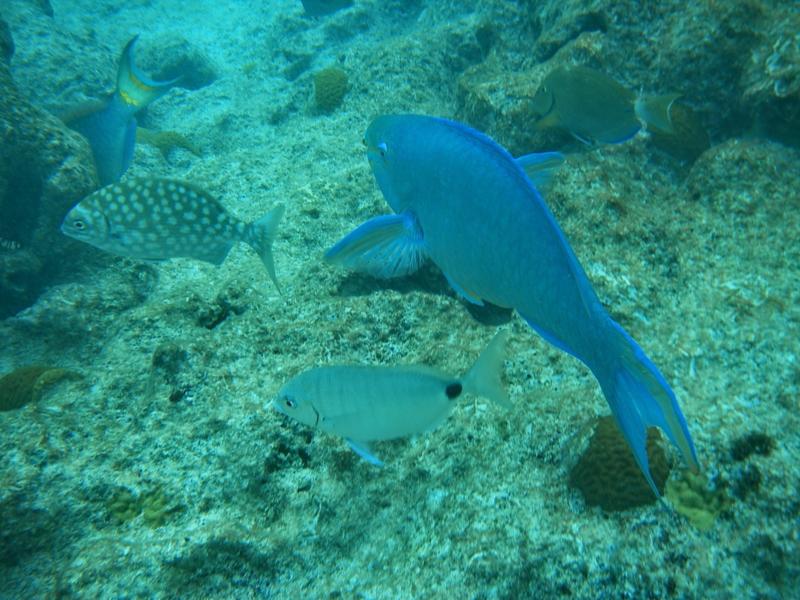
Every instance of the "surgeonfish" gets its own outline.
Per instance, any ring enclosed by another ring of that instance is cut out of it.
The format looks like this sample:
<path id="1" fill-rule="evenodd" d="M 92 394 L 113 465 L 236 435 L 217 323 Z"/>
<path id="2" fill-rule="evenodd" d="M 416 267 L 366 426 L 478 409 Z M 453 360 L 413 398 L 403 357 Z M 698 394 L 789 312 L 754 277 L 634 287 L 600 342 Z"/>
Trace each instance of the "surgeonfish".
<path id="1" fill-rule="evenodd" d="M 424 115 L 379 116 L 369 127 L 364 138 L 368 158 L 379 187 L 395 214 L 374 217 L 350 233 L 325 253 L 329 262 L 385 278 L 412 273 L 428 257 L 441 269 L 456 292 L 470 302 L 480 304 L 486 301 L 501 307 L 514 308 L 544 339 L 581 360 L 595 375 L 617 421 L 654 493 L 659 494 L 649 471 L 646 444 L 647 426 L 657 426 L 663 429 L 691 467 L 698 468 L 695 449 L 677 400 L 665 379 L 633 339 L 605 311 L 552 213 L 522 168 L 531 161 L 526 157 L 517 160 L 490 138 L 462 124 Z"/>
<path id="2" fill-rule="evenodd" d="M 454 408 L 456 402 L 466 393 L 485 397 L 506 409 L 512 406 L 500 380 L 508 332 L 500 331 L 492 340 L 468 372 L 461 379 L 427 366 L 330 366 L 313 368 L 301 373 L 285 384 L 273 401 L 274 408 L 301 423 L 345 438 L 350 447 L 363 458 L 374 465 L 384 464 L 371 452 L 370 442 L 396 439 L 430 431 L 442 423 Z"/>
<path id="3" fill-rule="evenodd" d="M 91 103 L 75 109 L 62 117 L 66 124 L 86 137 L 91 147 L 100 183 L 104 185 L 118 181 L 130 165 L 133 158 L 136 135 L 136 123 L 135 114 L 153 101 L 166 93 L 180 78 L 164 81 L 153 81 L 137 69 L 134 60 L 134 47 L 138 38 L 138 34 L 126 44 L 121 56 L 118 70 L 116 91 L 107 100 L 97 103 Z"/>
<path id="4" fill-rule="evenodd" d="M 61 231 L 68 236 L 119 256 L 156 261 L 178 257 L 188 257 L 220 265 L 236 241 L 243 241 L 256 251 L 276 286 L 277 282 L 271 248 L 284 208 L 281 204 L 253 223 L 244 223 L 229 214 L 218 201 L 197 186 L 176 180 L 164 179 L 133 178 L 124 182 L 112 184 L 94 192 L 82 200 L 69 211 L 62 224 Z"/>
<path id="5" fill-rule="evenodd" d="M 645 123 L 667 133 L 672 131 L 670 110 L 679 93 L 648 97 L 639 96 L 607 75 L 585 66 L 563 66 L 555 69 L 547 75 L 532 101 L 531 108 L 538 118 L 535 125 L 538 129 L 555 127 L 565 129 L 582 142 L 614 144 L 624 142 L 635 136 Z"/>

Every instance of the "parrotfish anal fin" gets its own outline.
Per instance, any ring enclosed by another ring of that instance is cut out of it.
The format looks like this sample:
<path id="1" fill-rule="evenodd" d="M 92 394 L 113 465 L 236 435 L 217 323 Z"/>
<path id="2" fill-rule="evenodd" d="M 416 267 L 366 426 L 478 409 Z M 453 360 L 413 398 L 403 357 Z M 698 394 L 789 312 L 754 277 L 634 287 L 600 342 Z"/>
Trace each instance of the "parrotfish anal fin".
<path id="1" fill-rule="evenodd" d="M 407 212 L 401 214 L 385 215 L 373 218 L 361 225 L 342 239 L 325 253 L 325 260 L 349 269 L 366 273 L 379 278 L 389 278 L 408 275 L 419 269 L 426 255 L 423 234 L 414 216 Z"/>
<path id="2" fill-rule="evenodd" d="M 379 467 L 384 466 L 383 462 L 372 454 L 372 451 L 367 443 L 355 441 L 346 437 L 346 441 L 352 450 L 369 463 Z"/>
<path id="3" fill-rule="evenodd" d="M 445 273 L 445 277 L 450 285 L 456 293 L 467 301 L 473 304 L 480 306 L 484 306 L 484 302 L 480 297 L 473 293 L 465 289 L 454 281 L 450 276 Z"/>
<path id="4" fill-rule="evenodd" d="M 230 251 L 233 244 L 230 242 L 222 242 L 217 244 L 199 245 L 196 250 L 192 251 L 191 258 L 193 258 L 211 263 L 217 266 L 221 265 Z"/>
<path id="5" fill-rule="evenodd" d="M 656 426 L 663 430 L 681 453 L 685 461 L 692 469 L 699 470 L 696 452 L 685 420 L 673 392 L 658 370 L 634 340 L 616 323 L 611 321 L 613 327 L 609 334 L 615 338 L 609 341 L 608 358 L 616 362 L 616 367 L 605 370 L 603 374 L 597 374 L 606 398 L 626 439 L 631 447 L 638 463 L 655 494 L 660 495 L 650 474 L 646 447 L 647 427 Z"/>
<path id="6" fill-rule="evenodd" d="M 565 159 L 564 155 L 558 152 L 546 152 L 542 153 L 534 153 L 521 156 L 516 159 L 517 163 L 523 168 L 529 178 L 534 184 L 538 188 L 546 185 L 550 180 L 554 171 L 562 165 Z"/>
<path id="7" fill-rule="evenodd" d="M 122 170 L 123 175 L 131 165 L 134 155 L 136 136 L 137 123 L 135 118 L 131 118 L 126 129 L 123 145 Z"/>
<path id="8" fill-rule="evenodd" d="M 179 81 L 180 77 L 166 81 L 156 81 L 149 78 L 136 67 L 134 56 L 134 47 L 139 35 L 132 38 L 125 46 L 120 61 L 117 78 L 117 93 L 124 103 L 139 110 L 166 93 L 173 85 Z"/>
<path id="9" fill-rule="evenodd" d="M 569 346 L 547 330 L 541 327 L 523 315 L 521 315 L 528 325 L 538 333 L 543 338 L 549 343 L 573 356 L 586 364 L 586 360 Z"/>

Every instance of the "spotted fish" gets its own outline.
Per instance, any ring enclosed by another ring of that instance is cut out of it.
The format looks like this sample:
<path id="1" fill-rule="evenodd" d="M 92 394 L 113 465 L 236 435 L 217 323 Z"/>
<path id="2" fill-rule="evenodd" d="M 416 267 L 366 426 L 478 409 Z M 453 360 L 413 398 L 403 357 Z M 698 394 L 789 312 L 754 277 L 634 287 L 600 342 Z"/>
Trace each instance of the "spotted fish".
<path id="1" fill-rule="evenodd" d="M 382 465 L 369 448 L 369 442 L 394 439 L 426 432 L 441 424 L 451 412 L 457 400 L 465 393 L 483 396 L 506 408 L 512 407 L 501 382 L 504 348 L 508 333 L 502 330 L 492 340 L 469 371 L 461 379 L 426 366 L 329 366 L 310 369 L 291 379 L 280 391 L 272 404 L 278 411 L 304 424 L 345 438 L 352 449 L 371 464 Z"/>
<path id="2" fill-rule="evenodd" d="M 134 178 L 123 182 L 109 185 L 87 196 L 69 211 L 62 224 L 61 231 L 66 235 L 111 253 L 126 257 L 150 260 L 160 260 L 178 257 L 188 257 L 220 265 L 236 241 L 246 242 L 258 253 L 273 282 L 277 285 L 271 247 L 284 207 L 279 205 L 254 223 L 244 223 L 234 217 L 215 199 L 197 186 L 181 181 L 166 179 Z"/>

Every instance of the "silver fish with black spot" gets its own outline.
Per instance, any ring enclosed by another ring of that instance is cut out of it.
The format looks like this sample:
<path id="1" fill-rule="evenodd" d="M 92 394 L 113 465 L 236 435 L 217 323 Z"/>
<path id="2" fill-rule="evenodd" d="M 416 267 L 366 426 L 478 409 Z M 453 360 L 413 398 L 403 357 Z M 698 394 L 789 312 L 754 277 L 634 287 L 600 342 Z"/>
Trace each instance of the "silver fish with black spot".
<path id="1" fill-rule="evenodd" d="M 195 185 L 171 179 L 135 178 L 122 182 L 108 185 L 86 197 L 70 210 L 62 223 L 61 231 L 68 236 L 120 256 L 149 260 L 160 260 L 178 257 L 188 257 L 220 265 L 236 241 L 243 241 L 257 252 L 277 288 L 277 284 L 271 248 L 284 208 L 281 204 L 253 223 L 245 223 L 232 216 L 216 199 Z"/>
<path id="2" fill-rule="evenodd" d="M 278 411 L 306 425 L 343 437 L 355 452 L 374 465 L 384 464 L 372 453 L 369 442 L 396 439 L 432 430 L 446 419 L 464 392 L 488 398 L 502 407 L 511 408 L 511 404 L 501 382 L 504 348 L 508 333 L 503 330 L 497 334 L 467 373 L 459 378 L 426 366 L 400 366 L 394 367 L 351 365 L 317 367 L 301 373 L 289 381 L 280 391 L 272 404 Z"/>

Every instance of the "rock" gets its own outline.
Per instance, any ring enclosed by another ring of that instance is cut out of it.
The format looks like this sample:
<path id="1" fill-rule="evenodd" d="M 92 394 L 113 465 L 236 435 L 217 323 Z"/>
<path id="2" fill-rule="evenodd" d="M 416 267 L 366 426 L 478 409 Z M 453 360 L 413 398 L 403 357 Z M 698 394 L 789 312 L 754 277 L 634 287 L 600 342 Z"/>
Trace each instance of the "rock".
<path id="1" fill-rule="evenodd" d="M 19 94 L 6 64 L 0 61 L 0 240 L 4 240 L 0 247 L 0 318 L 13 314 L 30 304 L 51 277 L 69 267 L 69 255 L 83 250 L 70 251 L 78 246 L 59 232 L 60 223 L 69 208 L 97 187 L 97 179 L 89 146 L 81 136 L 67 128 L 55 117 L 31 104 Z"/>
<path id="2" fill-rule="evenodd" d="M 0 16 L 0 58 L 8 62 L 9 62 L 14 52 L 14 42 L 9 28 L 6 22 Z"/>
<path id="3" fill-rule="evenodd" d="M 141 67 L 156 80 L 168 80 L 181 77 L 176 86 L 191 90 L 195 90 L 208 86 L 217 79 L 217 70 L 209 57 L 187 40 L 181 37 L 167 36 L 157 38 L 151 43 L 141 44 Z"/>

